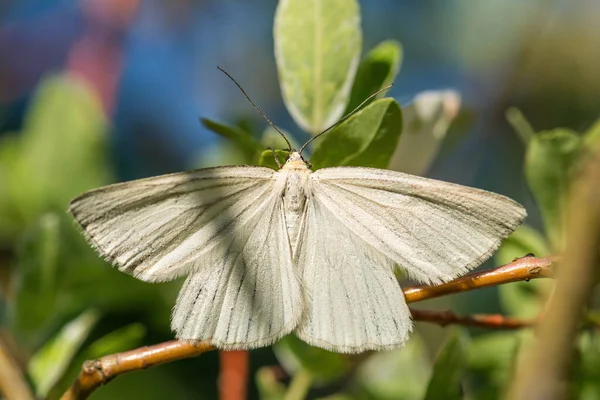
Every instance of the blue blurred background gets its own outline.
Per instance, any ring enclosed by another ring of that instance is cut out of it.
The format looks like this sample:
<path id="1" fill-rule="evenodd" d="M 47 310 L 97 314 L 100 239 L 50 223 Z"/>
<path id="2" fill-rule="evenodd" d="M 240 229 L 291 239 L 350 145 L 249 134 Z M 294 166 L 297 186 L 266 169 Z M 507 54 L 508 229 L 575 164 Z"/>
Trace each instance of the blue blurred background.
<path id="1" fill-rule="evenodd" d="M 264 124 L 233 85 L 215 68 L 219 64 L 237 78 L 265 112 L 291 133 L 298 131 L 284 108 L 278 85 L 273 50 L 272 23 L 276 1 L 134 1 L 5 0 L 0 10 L 0 106 L 2 110 L 2 131 L 19 129 L 31 93 L 45 74 L 67 69 L 86 77 L 101 95 L 112 124 L 113 153 L 121 180 L 188 168 L 197 163 L 200 155 L 217 144 L 217 138 L 198 123 L 198 116 L 222 120 L 247 118 L 260 127 Z M 417 2 L 376 0 L 362 3 L 365 52 L 383 39 L 394 38 L 403 43 L 405 55 L 400 75 L 390 95 L 406 105 L 416 93 L 428 89 L 454 88 L 462 94 L 464 106 L 476 116 L 467 134 L 442 164 L 438 163 L 432 175 L 465 183 L 485 174 L 491 180 L 504 169 L 505 159 L 518 180 L 518 161 L 522 158 L 518 146 L 503 145 L 517 143 L 503 116 L 507 106 L 519 106 L 537 130 L 565 125 L 580 131 L 590 125 L 597 115 L 600 87 L 600 3 L 596 1 L 553 1 L 505 2 L 435 1 Z M 493 183 L 482 183 L 492 189 Z"/>

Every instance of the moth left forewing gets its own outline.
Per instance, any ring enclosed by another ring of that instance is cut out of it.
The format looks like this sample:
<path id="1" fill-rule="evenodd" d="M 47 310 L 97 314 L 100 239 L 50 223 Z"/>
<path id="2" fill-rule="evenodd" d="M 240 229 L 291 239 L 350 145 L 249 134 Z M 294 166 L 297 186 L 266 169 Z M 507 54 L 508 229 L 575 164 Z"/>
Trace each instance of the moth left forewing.
<path id="1" fill-rule="evenodd" d="M 173 312 L 172 327 L 179 339 L 195 342 L 206 340 L 222 349 L 249 349 L 269 345 L 295 328 L 301 315 L 302 305 L 298 279 L 292 265 L 291 251 L 285 224 L 281 195 L 283 188 L 276 172 L 267 168 L 244 166 L 233 166 L 203 169 L 112 185 L 86 193 L 72 201 L 70 211 L 81 226 L 87 238 L 105 258 L 117 265 L 119 269 L 145 281 L 166 281 L 189 273 Z"/>
<path id="2" fill-rule="evenodd" d="M 454 184 L 386 170 L 352 167 L 323 168 L 312 174 L 314 199 L 333 212 L 337 219 L 366 243 L 406 270 L 410 277 L 425 283 L 439 283 L 451 280 L 482 263 L 498 248 L 500 244 L 522 221 L 527 214 L 523 207 L 507 197 L 481 190 Z"/>
<path id="3" fill-rule="evenodd" d="M 209 252 L 222 252 L 231 236 L 228 232 L 245 227 L 251 217 L 253 208 L 257 208 L 274 189 L 275 179 L 273 170 L 259 167 L 234 166 L 210 168 L 167 175 L 111 185 L 85 193 L 72 201 L 69 210 L 81 227 L 86 238 L 102 256 L 123 271 L 145 281 L 166 281 L 182 275 L 199 265 L 196 261 Z"/>
<path id="4" fill-rule="evenodd" d="M 219 348 L 227 350 L 244 350 L 267 346 L 293 330 L 297 325 L 302 313 L 302 304 L 299 279 L 292 265 L 291 250 L 286 230 L 281 197 L 279 193 L 269 193 L 264 203 L 257 208 L 250 224 L 245 228 L 232 233 L 229 247 L 223 256 L 204 260 L 206 265 L 189 276 L 180 292 L 173 312 L 172 327 L 178 339 L 193 342 L 206 340 Z"/>

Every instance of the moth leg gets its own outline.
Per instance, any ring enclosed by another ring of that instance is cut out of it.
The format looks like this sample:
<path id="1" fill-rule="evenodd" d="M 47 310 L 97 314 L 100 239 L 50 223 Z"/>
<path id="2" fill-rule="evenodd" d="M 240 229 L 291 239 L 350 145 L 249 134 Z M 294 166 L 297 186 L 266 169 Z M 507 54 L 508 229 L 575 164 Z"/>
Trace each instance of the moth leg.
<path id="1" fill-rule="evenodd" d="M 272 147 L 268 147 L 268 151 L 269 149 L 272 153 L 276 163 L 280 169 L 284 166 L 280 163 L 280 162 L 277 156 L 275 151 Z"/>

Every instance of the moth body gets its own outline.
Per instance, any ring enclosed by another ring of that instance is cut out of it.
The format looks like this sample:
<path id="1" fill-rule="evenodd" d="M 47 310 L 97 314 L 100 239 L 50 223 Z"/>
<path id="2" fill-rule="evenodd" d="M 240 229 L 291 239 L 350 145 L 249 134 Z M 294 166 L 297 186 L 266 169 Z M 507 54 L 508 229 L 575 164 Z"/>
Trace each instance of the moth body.
<path id="1" fill-rule="evenodd" d="M 405 343 L 411 330 L 411 316 L 393 269 L 399 266 L 414 280 L 424 283 L 446 282 L 480 265 L 521 222 L 526 214 L 522 206 L 506 197 L 485 191 L 381 169 L 354 167 L 336 167 L 311 170 L 298 152 L 292 152 L 286 163 L 279 171 L 255 166 L 232 166 L 209 168 L 121 183 L 91 191 L 71 201 L 70 211 L 79 223 L 87 239 L 102 256 L 124 272 L 148 282 L 167 281 L 187 275 L 173 311 L 171 326 L 178 339 L 195 342 L 206 341 L 224 350 L 250 349 L 269 345 L 292 332 L 309 344 L 338 352 L 351 353 L 400 347 Z"/>
<path id="2" fill-rule="evenodd" d="M 305 211 L 306 202 L 310 192 L 309 180 L 312 172 L 297 152 L 292 152 L 288 160 L 281 170 L 277 172 L 278 178 L 285 181 L 285 188 L 283 194 L 283 201 L 285 216 L 285 221 L 288 234 L 293 255 L 295 252 L 302 218 Z"/>

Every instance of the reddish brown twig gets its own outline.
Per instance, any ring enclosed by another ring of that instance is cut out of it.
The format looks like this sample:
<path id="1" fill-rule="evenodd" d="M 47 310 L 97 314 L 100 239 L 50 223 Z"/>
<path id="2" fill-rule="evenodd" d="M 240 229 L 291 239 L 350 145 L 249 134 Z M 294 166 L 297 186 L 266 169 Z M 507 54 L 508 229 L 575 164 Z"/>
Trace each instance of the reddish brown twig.
<path id="1" fill-rule="evenodd" d="M 68 400 L 85 399 L 99 386 L 108 382 L 115 377 L 124 373 L 147 368 L 153 366 L 185 358 L 193 357 L 215 349 L 211 345 L 204 343 L 193 345 L 178 341 L 170 341 L 155 345 L 143 347 L 126 352 L 108 355 L 98 359 L 85 362 L 75 383 L 62 395 L 61 400 Z"/>
<path id="2" fill-rule="evenodd" d="M 480 327 L 491 329 L 517 329 L 534 326 L 536 320 L 524 320 L 506 316 L 499 314 L 477 314 L 465 316 L 459 316 L 449 310 L 441 311 L 411 309 L 412 316 L 414 321 L 427 322 L 434 323 L 443 326 L 454 324 L 465 326 Z"/>
<path id="3" fill-rule="evenodd" d="M 219 383 L 219 400 L 242 400 L 247 398 L 247 386 L 249 362 L 249 351 L 219 351 L 220 366 Z"/>
<path id="4" fill-rule="evenodd" d="M 96 388 L 121 374 L 189 357 L 193 357 L 214 349 L 211 345 L 205 344 L 194 346 L 178 341 L 171 341 L 148 347 L 141 348 L 127 352 L 110 355 L 84 363 L 82 370 L 76 381 L 62 397 L 61 400 L 78 400 L 87 398 Z M 470 274 L 439 286 L 423 286 L 411 287 L 404 289 L 404 294 L 408 303 L 416 302 L 449 294 L 462 292 L 507 283 L 526 280 L 552 277 L 551 267 L 556 258 L 552 257 L 539 258 L 533 257 L 524 257 L 513 262 L 493 269 Z M 465 326 L 469 317 L 460 317 L 454 316 L 454 319 L 461 318 L 465 319 Z M 420 314 L 425 319 L 424 311 Z"/>
<path id="5" fill-rule="evenodd" d="M 552 277 L 552 264 L 557 261 L 557 257 L 523 257 L 510 263 L 493 269 L 471 273 L 447 283 L 435 286 L 420 286 L 405 288 L 404 292 L 407 302 L 410 303 L 461 292 L 508 283 L 520 281 L 527 281 L 531 279 Z"/>

